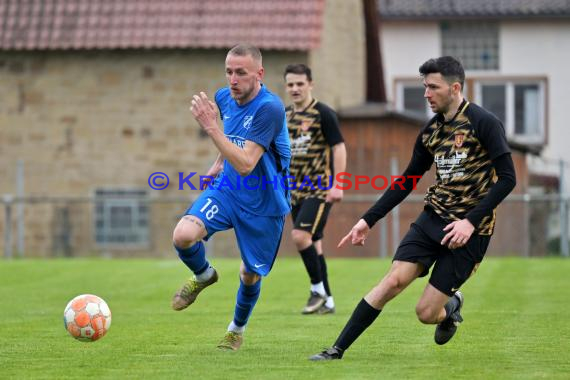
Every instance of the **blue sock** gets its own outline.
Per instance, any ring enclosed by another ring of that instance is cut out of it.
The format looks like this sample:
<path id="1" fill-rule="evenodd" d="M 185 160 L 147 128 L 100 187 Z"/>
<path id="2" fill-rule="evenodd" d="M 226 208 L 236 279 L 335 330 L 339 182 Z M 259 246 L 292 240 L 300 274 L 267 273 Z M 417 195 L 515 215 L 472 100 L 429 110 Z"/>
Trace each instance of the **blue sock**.
<path id="1" fill-rule="evenodd" d="M 174 246 L 177 251 L 180 258 L 191 271 L 196 275 L 203 273 L 210 265 L 206 259 L 205 252 L 205 248 L 203 243 L 200 241 L 193 245 L 189 248 L 183 249 Z"/>
<path id="2" fill-rule="evenodd" d="M 245 285 L 240 277 L 240 286 L 237 293 L 237 297 L 236 304 L 233 321 L 236 326 L 241 327 L 246 325 L 253 309 L 258 299 L 260 294 L 261 284 L 261 280 L 250 286 Z"/>

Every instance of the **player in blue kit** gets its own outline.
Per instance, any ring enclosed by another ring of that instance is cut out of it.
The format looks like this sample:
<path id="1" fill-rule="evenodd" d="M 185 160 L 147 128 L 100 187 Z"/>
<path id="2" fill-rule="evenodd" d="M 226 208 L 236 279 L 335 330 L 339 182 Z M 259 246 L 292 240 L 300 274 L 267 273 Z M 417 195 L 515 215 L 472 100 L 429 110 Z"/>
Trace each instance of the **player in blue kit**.
<path id="1" fill-rule="evenodd" d="M 268 90 L 262 83 L 264 72 L 261 53 L 256 47 L 244 44 L 233 47 L 227 54 L 225 68 L 228 86 L 217 91 L 215 95 L 215 103 L 209 100 L 205 93 L 194 95 L 190 109 L 202 129 L 207 133 L 220 153 L 207 175 L 215 178 L 186 212 L 175 228 L 173 235 L 174 245 L 180 258 L 194 274 L 173 297 L 172 306 L 174 310 L 183 310 L 192 304 L 201 291 L 218 280 L 218 274 L 206 259 L 204 246 L 201 240 L 207 240 L 216 232 L 233 228 L 241 255 L 240 280 L 233 320 L 218 347 L 223 349 L 238 350 L 243 340 L 243 332 L 260 294 L 261 277 L 269 274 L 277 254 L 281 238 L 285 217 L 291 211 L 286 182 L 291 154 L 284 106 L 279 98 Z M 223 131 L 217 126 L 218 109 L 224 126 Z"/>

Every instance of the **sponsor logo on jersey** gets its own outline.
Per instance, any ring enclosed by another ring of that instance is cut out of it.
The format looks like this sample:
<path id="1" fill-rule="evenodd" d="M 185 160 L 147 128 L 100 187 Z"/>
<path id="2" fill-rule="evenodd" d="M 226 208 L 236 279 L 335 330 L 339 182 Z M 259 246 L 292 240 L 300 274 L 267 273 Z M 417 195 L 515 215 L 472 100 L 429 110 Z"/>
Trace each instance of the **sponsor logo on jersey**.
<path id="1" fill-rule="evenodd" d="M 301 129 L 304 131 L 306 131 L 310 128 L 313 123 L 313 121 L 311 120 L 303 120 L 301 123 Z"/>
<path id="2" fill-rule="evenodd" d="M 455 135 L 455 146 L 456 148 L 460 148 L 463 144 L 465 136 L 464 134 L 458 134 L 460 133 L 456 134 Z"/>

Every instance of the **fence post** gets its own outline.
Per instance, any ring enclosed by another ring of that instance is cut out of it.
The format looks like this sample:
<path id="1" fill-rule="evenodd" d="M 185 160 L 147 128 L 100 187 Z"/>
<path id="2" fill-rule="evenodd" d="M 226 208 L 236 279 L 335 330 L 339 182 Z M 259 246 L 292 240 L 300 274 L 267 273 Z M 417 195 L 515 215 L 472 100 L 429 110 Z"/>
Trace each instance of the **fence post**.
<path id="1" fill-rule="evenodd" d="M 3 201 L 5 205 L 5 220 L 4 243 L 4 256 L 8 259 L 12 258 L 12 225 L 11 220 L 12 206 L 13 198 L 11 194 L 5 194 L 3 197 Z"/>
<path id="2" fill-rule="evenodd" d="M 531 228 L 529 220 L 530 220 L 530 216 L 531 198 L 529 194 L 523 194 L 523 216 L 522 225 L 525 236 L 523 243 L 524 244 L 523 249 L 523 257 L 531 257 L 531 241 L 530 228 Z"/>
<path id="3" fill-rule="evenodd" d="M 564 174 L 565 168 L 565 162 L 561 158 L 560 163 L 559 186 L 560 208 L 560 243 L 561 255 L 565 257 L 569 257 L 568 232 L 568 212 L 566 196 L 565 191 L 565 178 Z"/>
<path id="4" fill-rule="evenodd" d="M 560 204 L 560 216 L 561 220 L 560 225 L 561 225 L 560 238 L 560 244 L 561 256 L 565 257 L 569 257 L 569 252 L 568 229 L 568 219 L 569 215 L 568 208 L 568 199 L 564 196 L 561 195 Z"/>
<path id="5" fill-rule="evenodd" d="M 24 221 L 24 202 L 22 199 L 24 196 L 24 161 L 20 159 L 17 162 L 16 192 L 16 197 L 20 199 L 16 204 L 16 212 L 17 234 L 17 245 L 16 243 L 18 257 L 23 257 L 25 248 L 24 243 L 24 230 L 25 226 Z"/>

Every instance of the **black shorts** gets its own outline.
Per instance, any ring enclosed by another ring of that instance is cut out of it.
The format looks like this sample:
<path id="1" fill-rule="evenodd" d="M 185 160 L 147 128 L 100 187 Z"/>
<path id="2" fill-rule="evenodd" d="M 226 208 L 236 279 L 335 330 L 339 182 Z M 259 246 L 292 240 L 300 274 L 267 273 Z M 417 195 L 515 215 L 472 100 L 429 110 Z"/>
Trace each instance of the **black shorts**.
<path id="1" fill-rule="evenodd" d="M 300 201 L 292 207 L 291 213 L 294 229 L 302 230 L 308 232 L 312 235 L 312 241 L 317 241 L 323 239 L 323 232 L 332 204 L 317 198 L 307 198 Z"/>
<path id="2" fill-rule="evenodd" d="M 432 265 L 434 265 L 429 281 L 431 285 L 451 297 L 469 277 L 483 259 L 489 244 L 490 236 L 473 234 L 464 247 L 451 250 L 447 247 L 440 244 L 446 233 L 442 229 L 448 224 L 430 208 L 426 207 L 419 216 L 401 242 L 393 259 L 396 260 L 422 264 L 424 269 L 420 277 L 427 276 Z"/>

